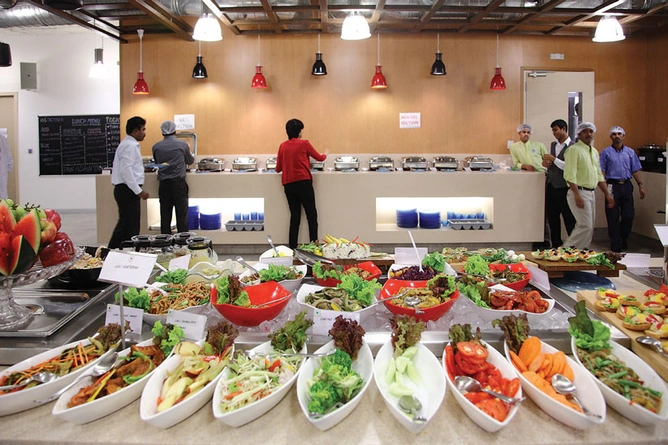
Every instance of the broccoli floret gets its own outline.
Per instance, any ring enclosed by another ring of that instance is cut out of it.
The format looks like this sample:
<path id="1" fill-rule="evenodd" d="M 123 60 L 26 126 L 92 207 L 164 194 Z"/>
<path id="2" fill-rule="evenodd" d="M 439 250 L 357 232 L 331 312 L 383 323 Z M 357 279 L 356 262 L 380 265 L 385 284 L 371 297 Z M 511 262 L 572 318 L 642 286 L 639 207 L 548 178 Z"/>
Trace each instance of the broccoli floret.
<path id="1" fill-rule="evenodd" d="M 233 303 L 234 305 L 244 307 L 249 307 L 252 305 L 251 304 L 248 293 L 246 291 L 242 291 Z"/>
<path id="2" fill-rule="evenodd" d="M 329 383 L 322 381 L 317 381 L 309 388 L 309 394 L 311 399 L 308 406 L 310 412 L 313 412 L 323 414 L 330 408 L 338 402 L 339 400 L 338 394 L 335 387 Z"/>
<path id="3" fill-rule="evenodd" d="M 322 368 L 324 369 L 330 365 L 337 365 L 341 366 L 344 370 L 350 370 L 352 367 L 352 360 L 349 354 L 337 348 L 334 354 L 323 358 L 322 363 Z"/>

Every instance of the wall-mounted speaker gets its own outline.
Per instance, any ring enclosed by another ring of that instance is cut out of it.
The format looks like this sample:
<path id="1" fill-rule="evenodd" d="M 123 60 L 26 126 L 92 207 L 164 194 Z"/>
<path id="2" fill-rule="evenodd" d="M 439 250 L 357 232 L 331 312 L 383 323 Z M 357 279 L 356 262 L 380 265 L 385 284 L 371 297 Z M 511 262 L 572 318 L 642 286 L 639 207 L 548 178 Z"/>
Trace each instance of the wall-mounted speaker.
<path id="1" fill-rule="evenodd" d="M 20 62 L 21 82 L 21 89 L 30 90 L 37 90 L 37 82 L 36 67 L 36 63 L 30 63 Z"/>
<path id="2" fill-rule="evenodd" d="M 9 44 L 1 42 L 0 43 L 0 67 L 8 67 L 12 65 L 11 50 Z"/>

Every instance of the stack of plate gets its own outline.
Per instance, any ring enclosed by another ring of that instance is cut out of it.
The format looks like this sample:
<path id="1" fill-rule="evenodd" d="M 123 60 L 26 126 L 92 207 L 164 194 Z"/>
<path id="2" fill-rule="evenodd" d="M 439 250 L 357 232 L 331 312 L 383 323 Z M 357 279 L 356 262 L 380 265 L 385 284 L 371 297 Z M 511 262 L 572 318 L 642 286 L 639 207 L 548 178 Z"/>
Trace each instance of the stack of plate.
<path id="1" fill-rule="evenodd" d="M 418 216 L 417 209 L 402 209 L 404 210 L 396 209 L 397 222 L 397 226 L 401 228 L 414 228 L 418 226 Z"/>
<path id="2" fill-rule="evenodd" d="M 196 206 L 188 206 L 188 230 L 195 230 L 199 229 L 200 219 L 199 210 L 199 206 L 195 205 Z"/>
<path id="3" fill-rule="evenodd" d="M 200 219 L 199 223 L 202 230 L 217 230 L 221 228 L 221 213 L 212 214 L 208 214 L 200 213 Z"/>
<path id="4" fill-rule="evenodd" d="M 434 210 L 421 210 L 419 213 L 419 224 L 421 228 L 430 229 L 435 229 L 440 228 L 441 224 L 440 217 L 440 211 Z"/>

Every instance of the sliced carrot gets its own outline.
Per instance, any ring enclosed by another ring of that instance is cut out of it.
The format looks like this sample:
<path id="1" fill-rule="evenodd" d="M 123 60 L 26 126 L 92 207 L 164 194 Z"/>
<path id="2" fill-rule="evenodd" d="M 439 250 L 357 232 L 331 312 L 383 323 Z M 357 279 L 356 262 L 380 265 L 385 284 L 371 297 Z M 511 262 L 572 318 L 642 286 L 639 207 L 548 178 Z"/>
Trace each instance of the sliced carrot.
<path id="1" fill-rule="evenodd" d="M 545 354 L 541 353 L 539 353 L 527 366 L 529 370 L 538 373 L 538 372 L 541 368 L 545 357 Z"/>
<path id="2" fill-rule="evenodd" d="M 553 364 L 550 376 L 551 378 L 555 374 L 562 374 L 564 366 L 566 363 L 566 357 L 564 351 L 559 351 L 553 355 Z"/>
<path id="3" fill-rule="evenodd" d="M 524 363 L 516 353 L 511 350 L 509 351 L 512 362 L 519 371 L 522 372 L 528 371 L 528 369 Z"/>
<path id="4" fill-rule="evenodd" d="M 571 367 L 570 366 L 566 361 L 564 364 L 564 368 L 563 368 L 561 373 L 573 382 L 574 380 L 574 374 Z"/>
<path id="5" fill-rule="evenodd" d="M 544 354 L 545 356 L 543 363 L 540 370 L 543 372 L 543 377 L 548 377 L 550 374 L 551 370 L 553 366 L 553 355 L 551 354 Z"/>
<path id="6" fill-rule="evenodd" d="M 528 366 L 541 351 L 541 340 L 537 337 L 529 337 L 522 345 L 519 351 L 519 356 L 522 361 Z"/>

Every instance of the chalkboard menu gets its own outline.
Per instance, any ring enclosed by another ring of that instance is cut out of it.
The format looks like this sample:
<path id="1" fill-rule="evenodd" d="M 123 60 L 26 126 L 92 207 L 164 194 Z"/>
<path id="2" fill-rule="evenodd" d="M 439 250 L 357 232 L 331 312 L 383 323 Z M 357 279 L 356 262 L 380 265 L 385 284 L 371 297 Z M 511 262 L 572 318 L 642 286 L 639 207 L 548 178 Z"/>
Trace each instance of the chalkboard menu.
<path id="1" fill-rule="evenodd" d="M 39 145 L 40 175 L 100 174 L 103 168 L 111 167 L 116 149 L 120 142 L 120 115 L 84 115 L 80 116 L 39 116 Z"/>

